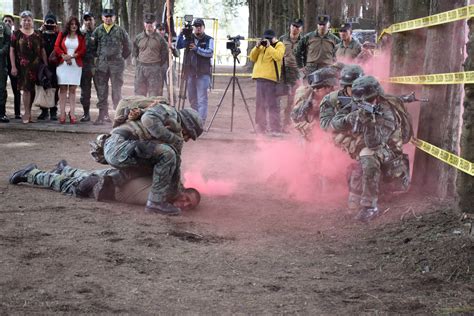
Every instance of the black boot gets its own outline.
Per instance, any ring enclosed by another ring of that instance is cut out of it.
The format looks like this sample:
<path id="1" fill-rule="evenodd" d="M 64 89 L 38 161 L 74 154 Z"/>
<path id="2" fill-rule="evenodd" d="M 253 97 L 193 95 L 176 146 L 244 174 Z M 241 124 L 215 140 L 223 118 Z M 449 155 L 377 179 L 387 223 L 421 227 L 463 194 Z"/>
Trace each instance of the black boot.
<path id="1" fill-rule="evenodd" d="M 23 182 L 27 182 L 27 177 L 30 172 L 34 169 L 36 169 L 38 168 L 36 164 L 33 163 L 28 165 L 22 169 L 17 171 L 13 173 L 9 180 L 9 183 L 12 184 L 18 184 Z"/>
<path id="2" fill-rule="evenodd" d="M 49 116 L 48 113 L 48 109 L 46 108 L 41 108 L 41 114 L 36 118 L 39 120 L 44 120 Z"/>
<path id="3" fill-rule="evenodd" d="M 171 216 L 175 216 L 180 215 L 181 211 L 181 209 L 176 207 L 173 205 L 167 202 L 153 202 L 149 200 L 146 202 L 145 212 L 150 213 L 154 213 L 166 215 Z"/>
<path id="4" fill-rule="evenodd" d="M 98 201 L 102 201 L 107 200 L 111 201 L 115 200 L 115 185 L 114 185 L 112 177 L 106 176 L 102 176 L 104 177 L 99 177 L 99 181 L 96 184 L 93 189 L 93 194 L 94 198 Z"/>
<path id="5" fill-rule="evenodd" d="M 50 120 L 52 121 L 56 121 L 58 120 L 57 115 L 57 108 L 56 106 L 51 108 L 50 109 Z"/>
<path id="6" fill-rule="evenodd" d="M 90 106 L 83 106 L 84 114 L 80 120 L 80 122 L 89 122 L 90 120 L 90 113 L 89 115 Z"/>
<path id="7" fill-rule="evenodd" d="M 57 163 L 55 168 L 50 171 L 50 173 L 61 174 L 64 168 L 64 167 L 68 165 L 68 163 L 65 159 L 61 160 Z"/>

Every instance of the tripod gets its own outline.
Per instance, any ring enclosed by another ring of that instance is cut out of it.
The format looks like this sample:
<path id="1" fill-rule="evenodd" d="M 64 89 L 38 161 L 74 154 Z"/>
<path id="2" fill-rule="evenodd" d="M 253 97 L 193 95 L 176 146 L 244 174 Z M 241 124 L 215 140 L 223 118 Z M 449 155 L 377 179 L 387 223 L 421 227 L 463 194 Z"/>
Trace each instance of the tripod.
<path id="1" fill-rule="evenodd" d="M 177 109 L 180 110 L 184 108 L 185 106 L 186 97 L 187 93 L 187 74 L 185 70 L 185 64 L 188 57 L 188 48 L 186 48 L 185 51 L 183 59 L 183 64 L 181 69 L 180 80 L 178 96 L 178 105 Z"/>
<path id="2" fill-rule="evenodd" d="M 232 50 L 233 60 L 233 74 L 229 81 L 222 97 L 218 104 L 206 131 L 209 131 L 216 116 L 222 104 L 228 90 L 232 82 L 232 100 L 231 117 L 231 121 L 230 130 L 232 133 L 233 129 L 234 108 L 235 106 L 235 84 L 237 83 L 239 90 L 250 120 L 254 132 L 256 132 L 255 126 L 251 116 L 250 111 L 245 98 L 240 84 L 238 79 L 239 79 L 236 75 L 236 62 L 239 62 L 238 57 L 240 50 Z"/>

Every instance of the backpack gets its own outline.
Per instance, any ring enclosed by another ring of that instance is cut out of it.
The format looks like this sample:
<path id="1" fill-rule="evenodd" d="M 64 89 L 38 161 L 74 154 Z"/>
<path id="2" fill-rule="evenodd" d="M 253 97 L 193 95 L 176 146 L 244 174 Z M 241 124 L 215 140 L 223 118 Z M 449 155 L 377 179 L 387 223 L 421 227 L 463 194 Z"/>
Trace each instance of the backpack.
<path id="1" fill-rule="evenodd" d="M 395 113 L 401 125 L 401 132 L 403 144 L 408 143 L 414 135 L 411 116 L 407 110 L 405 104 L 401 101 L 399 97 L 389 95 L 382 96 L 392 107 L 395 111 Z"/>

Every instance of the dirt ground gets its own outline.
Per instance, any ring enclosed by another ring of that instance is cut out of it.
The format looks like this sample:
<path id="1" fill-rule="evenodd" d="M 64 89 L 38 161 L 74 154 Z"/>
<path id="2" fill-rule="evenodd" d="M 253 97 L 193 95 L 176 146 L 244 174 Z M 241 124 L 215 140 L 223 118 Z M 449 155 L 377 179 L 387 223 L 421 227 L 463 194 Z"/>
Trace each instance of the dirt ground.
<path id="1" fill-rule="evenodd" d="M 279 189 L 254 180 L 255 165 L 244 160 L 258 149 L 250 130 L 247 114 L 237 97 L 235 133 L 224 132 L 229 123 L 230 98 L 225 98 L 224 107 L 216 119 L 215 128 L 201 140 L 186 145 L 183 155 L 183 171 L 192 169 L 197 161 L 207 161 L 200 169 L 205 179 L 240 179 L 230 192 L 204 194 L 199 208 L 176 218 L 144 214 L 143 207 L 81 199 L 25 185 L 8 185 L 8 177 L 15 170 L 33 161 L 48 171 L 63 157 L 72 165 L 88 169 L 100 167 L 88 156 L 88 142 L 96 136 L 92 133 L 80 133 L 90 125 L 66 127 L 70 133 L 60 132 L 44 123 L 33 124 L 27 131 L 17 122 L 0 130 L 0 314 L 88 313 L 163 314 L 320 314 L 328 315 L 379 314 L 437 314 L 474 315 L 474 285 L 472 276 L 474 247 L 471 229 L 452 206 L 454 202 L 412 193 L 381 204 L 385 214 L 369 225 L 357 223 L 346 210 L 344 199 L 328 203 L 299 202 L 286 196 L 283 186 Z M 217 104 L 228 79 L 220 78 L 211 96 L 210 105 Z M 249 79 L 242 79 L 245 91 L 254 116 L 254 89 Z M 124 92 L 130 93 L 131 85 L 129 80 Z"/>

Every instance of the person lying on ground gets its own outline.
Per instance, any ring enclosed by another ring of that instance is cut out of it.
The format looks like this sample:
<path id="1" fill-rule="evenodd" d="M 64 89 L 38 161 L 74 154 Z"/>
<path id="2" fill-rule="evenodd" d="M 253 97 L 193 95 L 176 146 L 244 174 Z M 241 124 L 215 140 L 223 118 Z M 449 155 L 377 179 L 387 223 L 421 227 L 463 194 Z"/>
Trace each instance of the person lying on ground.
<path id="1" fill-rule="evenodd" d="M 152 185 L 152 179 L 151 175 L 147 177 L 141 177 L 130 180 L 121 187 L 113 188 L 116 190 L 112 193 L 99 190 L 105 186 L 96 185 L 109 175 L 117 170 L 113 168 L 108 168 L 91 171 L 70 167 L 65 160 L 60 160 L 54 169 L 49 172 L 40 170 L 36 164 L 30 164 L 19 170 L 13 173 L 9 180 L 10 184 L 26 183 L 38 187 L 48 188 L 61 193 L 68 194 L 83 198 L 93 197 L 99 200 L 114 200 L 122 203 L 140 205 L 146 205 L 148 198 L 148 193 Z M 191 210 L 197 207 L 201 198 L 199 192 L 193 188 L 185 188 L 180 185 L 180 190 L 172 199 L 172 204 L 176 207 L 184 211 Z"/>

